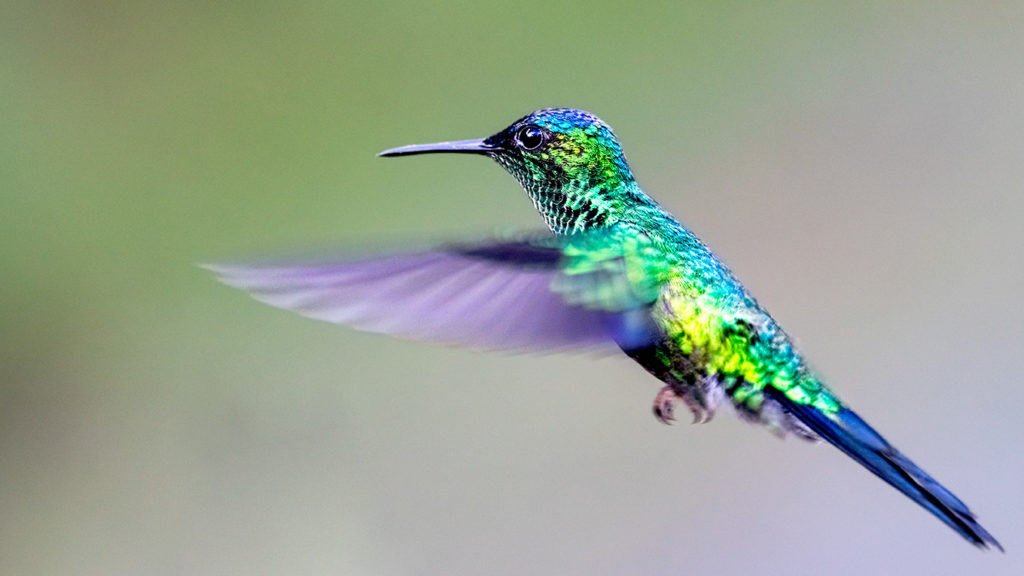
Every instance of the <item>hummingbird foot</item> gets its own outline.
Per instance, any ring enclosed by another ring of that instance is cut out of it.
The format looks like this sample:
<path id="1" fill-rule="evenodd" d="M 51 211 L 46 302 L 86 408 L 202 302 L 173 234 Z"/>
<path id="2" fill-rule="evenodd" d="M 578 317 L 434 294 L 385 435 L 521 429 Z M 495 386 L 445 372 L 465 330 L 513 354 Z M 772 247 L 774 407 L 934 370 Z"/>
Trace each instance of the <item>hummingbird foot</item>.
<path id="1" fill-rule="evenodd" d="M 656 418 L 664 424 L 670 425 L 676 420 L 674 413 L 676 405 L 681 402 L 687 406 L 693 414 L 693 424 L 702 424 L 708 422 L 713 418 L 715 411 L 722 398 L 721 389 L 712 387 L 708 390 L 686 389 L 681 392 L 670 385 L 665 385 L 656 395 L 653 405 L 653 412 Z"/>

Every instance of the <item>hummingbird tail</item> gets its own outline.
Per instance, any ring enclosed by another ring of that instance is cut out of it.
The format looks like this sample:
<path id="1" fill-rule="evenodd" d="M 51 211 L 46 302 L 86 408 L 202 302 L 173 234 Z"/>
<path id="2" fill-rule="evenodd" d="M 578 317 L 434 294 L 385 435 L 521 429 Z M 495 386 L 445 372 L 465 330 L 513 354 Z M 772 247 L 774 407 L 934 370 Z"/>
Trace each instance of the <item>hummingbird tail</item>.
<path id="1" fill-rule="evenodd" d="M 978 523 L 974 515 L 963 502 L 892 446 L 852 410 L 843 407 L 835 416 L 829 416 L 812 406 L 792 401 L 783 393 L 769 386 L 765 390 L 809 428 L 885 481 L 929 511 L 970 542 L 982 548 L 991 546 L 1004 551 L 998 541 Z"/>

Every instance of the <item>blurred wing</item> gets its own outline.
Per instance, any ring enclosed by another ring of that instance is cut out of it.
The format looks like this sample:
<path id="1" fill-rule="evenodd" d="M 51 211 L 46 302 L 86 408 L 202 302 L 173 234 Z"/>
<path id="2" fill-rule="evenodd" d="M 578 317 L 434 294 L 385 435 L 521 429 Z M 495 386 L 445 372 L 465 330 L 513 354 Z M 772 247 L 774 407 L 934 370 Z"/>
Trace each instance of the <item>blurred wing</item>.
<path id="1" fill-rule="evenodd" d="M 254 297 L 273 306 L 296 311 L 304 316 L 380 333 L 478 348 L 516 350 L 613 349 L 624 319 L 633 316 L 640 303 L 618 303 L 613 308 L 579 305 L 579 298 L 566 298 L 567 286 L 589 286 L 595 282 L 609 284 L 607 270 L 601 270 L 605 277 L 588 279 L 586 274 L 575 274 L 572 281 L 561 280 L 559 292 L 552 289 L 553 281 L 562 275 L 566 239 L 546 235 L 532 239 L 453 245 L 423 252 L 356 261 L 293 265 L 242 266 L 224 265 L 208 266 L 224 283 L 247 291 Z"/>

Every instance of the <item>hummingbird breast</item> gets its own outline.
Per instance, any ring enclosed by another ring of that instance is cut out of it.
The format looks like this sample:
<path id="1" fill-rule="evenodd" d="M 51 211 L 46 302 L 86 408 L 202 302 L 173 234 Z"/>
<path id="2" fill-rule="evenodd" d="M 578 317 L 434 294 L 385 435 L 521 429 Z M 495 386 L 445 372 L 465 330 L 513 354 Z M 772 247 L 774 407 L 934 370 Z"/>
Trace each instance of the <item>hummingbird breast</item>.
<path id="1" fill-rule="evenodd" d="M 653 375 L 673 388 L 693 411 L 698 421 L 707 421 L 726 397 L 746 421 L 763 425 L 779 435 L 789 432 L 806 439 L 818 438 L 767 393 L 766 388 L 772 387 L 790 396 L 830 411 L 838 410 L 838 403 L 804 364 L 789 338 L 766 312 L 742 304 L 743 299 L 720 298 L 712 293 L 696 291 L 688 282 L 678 279 L 667 283 L 651 311 L 656 324 L 661 328 L 662 338 L 656 344 L 625 352 Z"/>

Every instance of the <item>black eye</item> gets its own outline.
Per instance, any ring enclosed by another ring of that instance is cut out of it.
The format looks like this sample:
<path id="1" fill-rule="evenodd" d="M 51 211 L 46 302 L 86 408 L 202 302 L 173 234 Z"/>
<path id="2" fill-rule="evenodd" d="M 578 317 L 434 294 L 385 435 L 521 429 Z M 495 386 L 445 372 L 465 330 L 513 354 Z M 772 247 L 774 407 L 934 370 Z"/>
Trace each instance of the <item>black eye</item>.
<path id="1" fill-rule="evenodd" d="M 543 144 L 545 139 L 545 135 L 543 131 L 535 126 L 526 126 L 518 130 L 516 138 L 521 147 L 526 150 L 535 150 Z"/>

